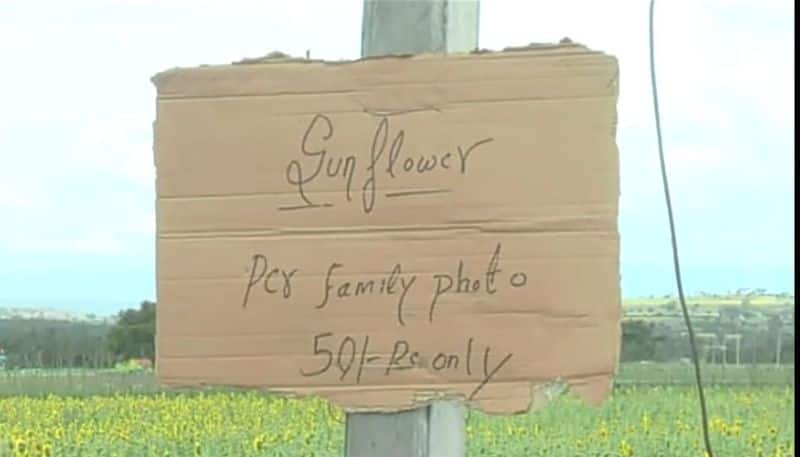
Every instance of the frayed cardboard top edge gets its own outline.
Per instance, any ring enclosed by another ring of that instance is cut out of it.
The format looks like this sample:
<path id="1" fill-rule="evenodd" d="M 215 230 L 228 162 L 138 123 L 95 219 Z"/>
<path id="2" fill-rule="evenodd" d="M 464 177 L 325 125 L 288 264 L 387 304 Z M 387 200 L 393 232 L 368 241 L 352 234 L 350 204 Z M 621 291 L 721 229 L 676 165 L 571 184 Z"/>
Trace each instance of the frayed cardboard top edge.
<path id="1" fill-rule="evenodd" d="M 245 65 L 265 65 L 295 63 L 296 64 L 346 65 L 356 64 L 361 62 L 388 59 L 415 59 L 419 60 L 441 58 L 446 55 L 442 53 L 396 54 L 390 54 L 378 56 L 371 56 L 355 59 L 329 60 L 300 57 L 294 57 L 279 51 L 274 51 L 260 57 L 246 58 L 227 64 L 204 64 L 194 67 L 174 67 L 157 73 L 151 77 L 151 82 L 157 86 L 162 78 L 177 72 Z M 482 55 L 498 55 L 518 52 L 519 53 L 535 51 L 548 51 L 562 49 L 573 50 L 591 54 L 607 55 L 603 52 L 591 49 L 585 45 L 573 41 L 568 38 L 564 38 L 557 43 L 531 43 L 522 46 L 506 47 L 500 50 L 493 50 L 480 48 L 467 52 L 446 54 L 447 58 L 455 58 Z"/>

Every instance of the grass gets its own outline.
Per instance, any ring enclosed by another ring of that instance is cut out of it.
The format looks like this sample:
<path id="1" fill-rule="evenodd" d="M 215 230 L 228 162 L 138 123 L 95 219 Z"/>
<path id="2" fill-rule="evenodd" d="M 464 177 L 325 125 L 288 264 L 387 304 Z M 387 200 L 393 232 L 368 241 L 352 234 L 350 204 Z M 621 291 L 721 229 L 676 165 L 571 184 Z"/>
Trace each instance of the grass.
<path id="1" fill-rule="evenodd" d="M 723 386 L 794 386 L 794 365 L 783 365 L 777 368 L 774 364 L 764 365 L 739 365 L 704 364 L 700 367 L 704 385 Z M 693 386 L 695 381 L 694 365 L 677 363 L 654 363 L 650 364 L 634 363 L 620 365 L 617 376 L 617 385 L 674 385 Z"/>

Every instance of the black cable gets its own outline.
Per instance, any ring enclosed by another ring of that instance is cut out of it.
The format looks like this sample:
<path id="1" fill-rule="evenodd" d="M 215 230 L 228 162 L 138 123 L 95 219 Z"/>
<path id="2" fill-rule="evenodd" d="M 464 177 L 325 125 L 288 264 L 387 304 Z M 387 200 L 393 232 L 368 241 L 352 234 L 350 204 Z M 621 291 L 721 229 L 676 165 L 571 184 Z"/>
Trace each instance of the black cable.
<path id="1" fill-rule="evenodd" d="M 672 246 L 673 260 L 679 299 L 689 337 L 700 404 L 703 435 L 706 452 L 706 457 L 713 457 L 709 436 L 707 413 L 696 346 L 694 333 L 686 306 L 681 277 L 676 233 L 666 170 L 663 148 L 655 72 L 653 20 L 655 0 L 651 0 L 650 4 L 649 25 L 649 42 L 651 78 L 659 157 L 666 204 L 668 215 Z"/>

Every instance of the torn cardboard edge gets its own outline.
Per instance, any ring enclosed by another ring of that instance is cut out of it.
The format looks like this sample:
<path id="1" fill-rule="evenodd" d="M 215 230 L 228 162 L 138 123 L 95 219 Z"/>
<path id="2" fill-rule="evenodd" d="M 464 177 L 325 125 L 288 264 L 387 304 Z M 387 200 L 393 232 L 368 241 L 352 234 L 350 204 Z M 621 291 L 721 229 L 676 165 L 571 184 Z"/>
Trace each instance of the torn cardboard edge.
<path id="1" fill-rule="evenodd" d="M 321 400 L 340 409 L 346 413 L 384 413 L 389 414 L 413 410 L 430 406 L 435 403 L 444 402 L 459 404 L 471 411 L 477 411 L 488 416 L 512 416 L 533 413 L 549 406 L 558 398 L 567 393 L 575 393 L 588 407 L 600 407 L 607 401 L 614 386 L 614 374 L 605 373 L 585 376 L 574 376 L 570 379 L 556 378 L 549 382 L 528 382 L 527 399 L 511 397 L 469 400 L 463 394 L 439 390 L 414 390 L 406 388 L 402 389 L 410 394 L 410 401 L 402 405 L 375 404 L 368 406 L 355 406 L 346 400 L 347 397 L 362 397 L 380 393 L 385 387 L 378 387 L 367 389 L 349 390 L 343 386 L 341 395 L 322 392 L 312 387 L 307 388 L 253 387 L 233 385 L 212 385 L 201 382 L 162 382 L 160 387 L 173 391 L 201 389 L 213 391 L 233 391 L 256 392 L 296 400 Z M 502 400 L 503 404 L 495 408 L 491 408 L 492 400 Z"/>
<path id="2" fill-rule="evenodd" d="M 563 38 L 559 43 L 531 43 L 520 46 L 506 47 L 500 50 L 492 50 L 484 48 L 476 49 L 468 52 L 443 54 L 441 53 L 394 54 L 337 60 L 313 59 L 302 57 L 294 57 L 280 51 L 272 51 L 264 56 L 244 58 L 237 61 L 224 64 L 203 64 L 192 67 L 174 67 L 157 73 L 151 77 L 151 82 L 158 87 L 161 78 L 172 73 L 192 69 L 204 69 L 243 65 L 301 64 L 345 65 L 356 64 L 360 62 L 388 59 L 402 60 L 407 59 L 436 59 L 445 58 L 449 59 L 468 58 L 474 56 L 494 56 L 501 57 L 510 53 L 517 53 L 549 51 L 548 56 L 557 56 L 561 54 L 553 51 L 573 51 L 565 54 L 584 53 L 602 55 L 615 59 L 614 57 L 603 52 L 591 49 L 587 46 L 573 41 L 568 38 Z"/>

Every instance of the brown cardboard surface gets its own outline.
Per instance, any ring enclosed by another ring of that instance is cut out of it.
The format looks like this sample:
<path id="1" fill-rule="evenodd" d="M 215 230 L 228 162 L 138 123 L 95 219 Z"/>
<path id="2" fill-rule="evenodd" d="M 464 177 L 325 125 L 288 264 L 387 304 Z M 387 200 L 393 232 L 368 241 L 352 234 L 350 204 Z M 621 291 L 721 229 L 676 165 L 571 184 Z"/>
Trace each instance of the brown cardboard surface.
<path id="1" fill-rule="evenodd" d="M 291 394 L 324 396 L 351 410 L 401 410 L 438 397 L 462 398 L 473 407 L 490 413 L 519 413 L 546 402 L 541 386 L 560 378 L 594 404 L 609 394 L 619 352 L 621 312 L 617 216 L 619 188 L 618 153 L 615 139 L 618 68 L 615 57 L 568 44 L 451 56 L 390 57 L 340 63 L 282 60 L 170 70 L 153 77 L 158 93 L 154 151 L 157 170 L 157 373 L 165 387 L 212 385 L 260 388 Z"/>

